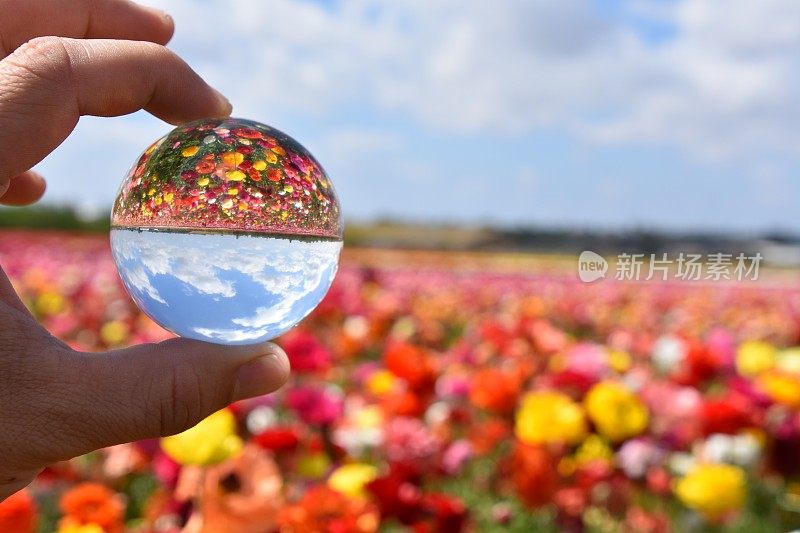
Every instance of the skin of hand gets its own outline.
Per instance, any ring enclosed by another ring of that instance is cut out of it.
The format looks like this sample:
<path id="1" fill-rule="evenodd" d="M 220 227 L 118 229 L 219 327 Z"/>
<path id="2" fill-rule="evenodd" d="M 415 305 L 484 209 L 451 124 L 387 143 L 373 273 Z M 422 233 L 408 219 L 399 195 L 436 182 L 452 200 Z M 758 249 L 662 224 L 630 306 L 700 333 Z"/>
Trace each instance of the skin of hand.
<path id="1" fill-rule="evenodd" d="M 185 339 L 175 339 L 102 353 L 79 353 L 49 334 L 34 318 L 19 299 L 5 273 L 0 270 L 0 501 L 25 486 L 47 465 L 114 444 L 179 433 L 233 401 L 269 393 L 283 386 L 291 370 L 285 353 L 274 344 L 224 347 Z M 173 125 L 204 117 L 229 116 L 232 107 L 224 97 L 204 82 L 185 62 L 164 47 L 174 31 L 172 19 L 164 13 L 123 0 L 0 0 L 0 204 L 25 205 L 40 199 L 46 186 L 42 177 L 30 170 L 70 134 L 81 115 L 117 116 L 143 109 Z"/>

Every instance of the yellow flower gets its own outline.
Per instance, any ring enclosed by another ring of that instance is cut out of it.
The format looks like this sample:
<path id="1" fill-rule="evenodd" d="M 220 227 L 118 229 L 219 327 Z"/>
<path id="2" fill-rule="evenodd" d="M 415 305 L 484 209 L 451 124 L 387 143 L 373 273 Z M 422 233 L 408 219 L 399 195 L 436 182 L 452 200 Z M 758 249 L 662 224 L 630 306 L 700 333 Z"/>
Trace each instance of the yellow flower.
<path id="1" fill-rule="evenodd" d="M 599 434 L 612 442 L 618 442 L 637 435 L 644 431 L 647 427 L 649 418 L 647 408 L 633 392 L 617 382 L 606 381 L 597 384 L 587 393 L 584 403 L 587 413 L 597 429 Z"/>
<path id="2" fill-rule="evenodd" d="M 551 391 L 542 391 L 526 394 L 523 398 L 516 416 L 515 432 L 518 438 L 525 443 L 532 444 L 554 442 L 578 443 L 585 437 L 587 430 L 584 412 L 580 405 L 574 402 L 567 396 L 559 392 Z"/>
<path id="3" fill-rule="evenodd" d="M 737 371 L 742 375 L 750 377 L 754 376 L 770 369 L 774 366 L 777 353 L 776 347 L 764 341 L 746 341 L 739 346 L 736 356 L 736 363 Z"/>
<path id="4" fill-rule="evenodd" d="M 575 452 L 574 457 L 577 464 L 584 464 L 599 461 L 611 462 L 614 456 L 613 451 L 605 440 L 595 434 L 590 434 Z"/>
<path id="5" fill-rule="evenodd" d="M 67 301 L 60 293 L 53 291 L 46 291 L 39 295 L 35 302 L 35 309 L 41 314 L 47 316 L 58 314 L 67 308 Z"/>
<path id="6" fill-rule="evenodd" d="M 165 201 L 168 203 L 172 203 L 174 198 L 174 193 L 170 192 L 163 194 L 164 201 Z"/>
<path id="7" fill-rule="evenodd" d="M 176 435 L 161 438 L 161 448 L 172 459 L 182 464 L 206 465 L 218 463 L 233 457 L 239 453 L 242 447 L 242 441 L 236 433 L 236 421 L 232 412 L 226 408 L 211 415 L 192 428 Z"/>
<path id="8" fill-rule="evenodd" d="M 760 375 L 756 378 L 757 387 L 774 401 L 792 407 L 800 407 L 800 376 L 779 373 L 777 372 L 767 372 Z"/>
<path id="9" fill-rule="evenodd" d="M 795 347 L 782 350 L 777 354 L 776 365 L 777 368 L 786 372 L 797 374 L 800 374 L 800 347 Z"/>
<path id="10" fill-rule="evenodd" d="M 100 525 L 94 524 L 78 524 L 71 521 L 66 521 L 58 528 L 57 533 L 104 533 L 104 529 Z"/>
<path id="11" fill-rule="evenodd" d="M 184 148 L 181 152 L 181 153 L 183 157 L 190 157 L 196 155 L 199 150 L 199 146 L 192 146 Z"/>
<path id="12" fill-rule="evenodd" d="M 227 195 L 233 196 L 237 195 L 239 191 L 237 188 L 233 187 L 234 188 L 229 188 L 226 192 Z"/>
<path id="13" fill-rule="evenodd" d="M 263 171 L 266 167 L 266 162 L 262 160 L 258 160 L 254 162 L 253 163 L 252 167 L 259 171 Z"/>
<path id="14" fill-rule="evenodd" d="M 627 352 L 619 350 L 611 350 L 608 355 L 609 366 L 618 373 L 624 373 L 631 367 L 631 357 Z"/>
<path id="15" fill-rule="evenodd" d="M 197 185 L 199 186 L 203 186 L 203 187 L 209 184 L 209 178 L 207 177 L 202 177 L 197 180 Z"/>
<path id="16" fill-rule="evenodd" d="M 269 163 L 273 164 L 277 163 L 278 159 L 276 155 L 275 154 L 271 152 L 267 152 L 265 155 L 266 158 Z"/>
<path id="17" fill-rule="evenodd" d="M 369 405 L 371 406 L 366 406 L 353 413 L 350 417 L 355 427 L 363 429 L 380 427 L 384 422 L 385 417 L 381 408 L 375 405 Z"/>
<path id="18" fill-rule="evenodd" d="M 151 187 L 147 192 L 148 197 L 149 196 L 153 196 L 156 192 L 156 189 Z"/>
<path id="19" fill-rule="evenodd" d="M 330 466 L 330 460 L 325 453 L 317 452 L 300 457 L 297 463 L 296 470 L 299 474 L 305 477 L 315 479 L 322 477 L 328 470 Z"/>
<path id="20" fill-rule="evenodd" d="M 238 208 L 240 211 L 244 211 L 248 209 L 248 205 L 246 202 L 242 201 L 238 204 Z"/>
<path id="21" fill-rule="evenodd" d="M 329 487 L 352 498 L 366 498 L 364 486 L 377 477 L 377 468 L 372 465 L 361 463 L 353 463 L 343 465 L 334 470 L 329 477 L 327 482 Z"/>
<path id="22" fill-rule="evenodd" d="M 100 337 L 107 345 L 117 345 L 122 343 L 127 339 L 129 328 L 124 322 L 115 320 L 104 323 L 100 330 Z"/>
<path id="23" fill-rule="evenodd" d="M 231 181 L 243 181 L 245 177 L 245 175 L 242 171 L 238 170 L 234 170 L 230 171 L 227 171 L 225 174 L 227 179 Z"/>
<path id="24" fill-rule="evenodd" d="M 367 389 L 374 395 L 378 396 L 386 394 L 392 391 L 396 383 L 395 375 L 391 372 L 387 370 L 379 370 L 370 375 L 366 382 Z"/>
<path id="25" fill-rule="evenodd" d="M 244 159 L 243 153 L 235 152 L 226 152 L 221 155 L 222 161 L 226 164 L 230 166 L 238 166 Z"/>
<path id="26" fill-rule="evenodd" d="M 677 496 L 686 506 L 699 512 L 712 520 L 718 519 L 728 512 L 741 508 L 745 501 L 746 483 L 745 473 L 740 467 L 724 464 L 702 464 L 697 466 L 687 475 L 676 483 L 674 491 Z"/>

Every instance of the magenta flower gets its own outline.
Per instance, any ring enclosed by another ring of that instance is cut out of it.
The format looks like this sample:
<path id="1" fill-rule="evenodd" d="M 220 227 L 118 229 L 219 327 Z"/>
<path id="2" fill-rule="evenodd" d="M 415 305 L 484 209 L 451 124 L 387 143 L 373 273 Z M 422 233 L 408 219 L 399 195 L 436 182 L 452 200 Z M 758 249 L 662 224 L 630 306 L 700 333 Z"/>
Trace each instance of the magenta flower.
<path id="1" fill-rule="evenodd" d="M 335 389 L 310 386 L 297 386 L 286 393 L 286 404 L 306 423 L 318 425 L 327 425 L 332 423 L 343 415 L 343 402 L 341 394 Z"/>

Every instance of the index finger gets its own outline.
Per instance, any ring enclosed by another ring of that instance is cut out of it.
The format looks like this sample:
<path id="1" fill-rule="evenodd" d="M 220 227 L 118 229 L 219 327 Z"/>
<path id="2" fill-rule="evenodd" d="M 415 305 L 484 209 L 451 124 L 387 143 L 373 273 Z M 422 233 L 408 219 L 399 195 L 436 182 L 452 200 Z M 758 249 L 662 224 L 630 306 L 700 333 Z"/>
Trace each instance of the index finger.
<path id="1" fill-rule="evenodd" d="M 142 6 L 128 0 L 0 0 L 0 59 L 31 39 L 43 36 L 55 36 L 77 38 L 108 38 L 149 41 L 161 44 L 168 42 L 174 31 L 173 21 L 167 14 L 156 9 Z"/>

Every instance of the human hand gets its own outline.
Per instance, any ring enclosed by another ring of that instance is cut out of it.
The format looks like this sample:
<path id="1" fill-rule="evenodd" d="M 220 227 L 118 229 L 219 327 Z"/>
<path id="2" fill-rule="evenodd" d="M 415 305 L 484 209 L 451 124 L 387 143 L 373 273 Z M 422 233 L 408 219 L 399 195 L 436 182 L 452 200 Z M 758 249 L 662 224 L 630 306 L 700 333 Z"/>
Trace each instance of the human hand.
<path id="1" fill-rule="evenodd" d="M 223 347 L 181 338 L 97 354 L 76 352 L 49 334 L 23 306 L 6 275 L 0 269 L 0 501 L 29 483 L 45 465 L 113 444 L 178 433 L 233 401 L 272 392 L 284 384 L 289 374 L 289 361 L 281 349 L 273 344 Z M 227 116 L 232 108 L 225 98 L 209 86 L 179 58 L 163 46 L 173 34 L 173 22 L 166 14 L 123 0 L 0 0 L 0 204 L 23 205 L 39 200 L 46 186 L 42 177 L 30 170 L 69 135 L 81 115 L 116 116 L 143 109 L 173 124 L 205 117 Z"/>

